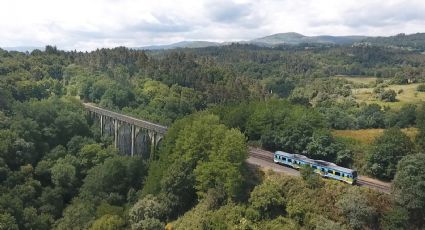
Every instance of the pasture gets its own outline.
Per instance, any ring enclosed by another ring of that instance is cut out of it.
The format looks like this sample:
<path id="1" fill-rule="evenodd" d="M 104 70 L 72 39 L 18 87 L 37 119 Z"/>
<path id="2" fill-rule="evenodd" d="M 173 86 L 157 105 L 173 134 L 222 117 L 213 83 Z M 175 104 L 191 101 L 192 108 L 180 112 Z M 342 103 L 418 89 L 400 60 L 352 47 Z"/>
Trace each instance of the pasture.
<path id="1" fill-rule="evenodd" d="M 332 134 L 337 137 L 342 137 L 351 138 L 360 142 L 361 144 L 368 145 L 372 144 L 375 138 L 379 136 L 383 133 L 384 129 L 361 129 L 359 130 L 334 130 L 333 129 Z M 418 132 L 418 128 L 405 128 L 400 130 L 403 132 L 413 140 Z"/>
<path id="2" fill-rule="evenodd" d="M 391 89 L 395 91 L 397 94 L 396 98 L 397 102 L 387 102 L 381 101 L 375 97 L 373 92 L 373 88 L 366 88 L 352 89 L 353 95 L 358 103 L 364 102 L 368 104 L 373 103 L 378 104 L 382 106 L 387 106 L 395 109 L 399 109 L 401 107 L 405 104 L 409 103 L 410 104 L 419 104 L 425 101 L 425 92 L 418 92 L 416 89 L 419 83 L 414 84 L 400 85 L 390 85 L 384 88 L 386 90 Z"/>

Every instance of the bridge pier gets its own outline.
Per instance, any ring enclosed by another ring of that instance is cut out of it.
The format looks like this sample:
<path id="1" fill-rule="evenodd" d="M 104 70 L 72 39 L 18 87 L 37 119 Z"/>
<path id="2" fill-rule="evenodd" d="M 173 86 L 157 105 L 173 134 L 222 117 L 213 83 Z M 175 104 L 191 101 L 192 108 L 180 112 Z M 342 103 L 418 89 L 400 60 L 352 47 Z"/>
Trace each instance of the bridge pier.
<path id="1" fill-rule="evenodd" d="M 104 132 L 104 116 L 102 115 L 100 115 L 100 127 L 101 127 L 100 131 L 100 135 L 103 136 Z"/>
<path id="2" fill-rule="evenodd" d="M 147 154 L 151 160 L 160 142 L 167 130 L 167 127 L 157 124 L 135 118 L 100 108 L 88 103 L 83 103 L 84 106 L 88 112 L 96 118 L 100 120 L 100 132 L 101 136 L 107 135 L 113 135 L 114 147 L 122 151 L 122 154 L 127 154 L 132 156 L 140 154 L 144 155 Z"/>
<path id="3" fill-rule="evenodd" d="M 131 125 L 131 156 L 134 156 L 135 150 L 135 145 L 136 131 L 136 127 L 133 125 Z"/>
<path id="4" fill-rule="evenodd" d="M 118 120 L 114 119 L 113 121 L 114 125 L 114 147 L 117 148 L 118 148 L 118 141 L 119 135 L 118 136 L 119 131 L 118 133 L 119 129 L 118 131 L 119 127 Z"/>

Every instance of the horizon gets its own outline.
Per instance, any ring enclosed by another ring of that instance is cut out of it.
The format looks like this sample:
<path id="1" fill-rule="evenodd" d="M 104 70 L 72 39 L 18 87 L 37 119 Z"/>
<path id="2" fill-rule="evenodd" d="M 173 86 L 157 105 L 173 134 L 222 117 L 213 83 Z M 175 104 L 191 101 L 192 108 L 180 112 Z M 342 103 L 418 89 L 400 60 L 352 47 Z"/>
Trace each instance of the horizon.
<path id="1" fill-rule="evenodd" d="M 345 35 L 332 35 L 328 34 L 312 35 L 307 35 L 295 32 L 281 32 L 283 33 L 278 33 L 267 35 L 261 37 L 253 38 L 248 40 L 226 41 L 220 41 L 198 40 L 183 40 L 165 44 L 155 44 L 143 46 L 137 46 L 133 47 L 120 45 L 119 46 L 103 47 L 95 47 L 92 49 L 88 50 L 68 49 L 64 49 L 54 44 L 47 44 L 39 46 L 18 46 L 4 47 L 0 46 L 0 48 L 9 51 L 27 52 L 26 51 L 30 52 L 37 49 L 43 49 L 47 46 L 51 46 L 63 51 L 71 51 L 86 52 L 86 51 L 90 52 L 95 50 L 104 48 L 108 49 L 112 49 L 120 47 L 125 47 L 131 49 L 141 49 L 146 48 L 168 46 L 180 43 L 187 42 L 208 42 L 220 44 L 225 43 L 229 43 L 231 44 L 241 42 L 248 42 L 256 39 L 263 38 L 280 34 L 286 34 L 293 33 L 301 35 L 307 37 L 326 36 L 337 37 L 346 37 L 355 36 L 372 38 L 375 37 L 388 37 L 395 36 L 401 34 L 409 35 L 425 33 L 425 32 L 405 33 L 401 32 L 396 34 L 385 36 L 373 36 L 357 34 Z"/>
<path id="2" fill-rule="evenodd" d="M 230 1 L 220 0 L 187 1 L 181 0 L 175 1 L 171 4 L 164 0 L 154 2 L 133 0 L 99 0 L 87 2 L 83 0 L 67 1 L 42 0 L 40 1 L 18 0 L 11 2 L 1 2 L 0 6 L 5 10 L 0 16 L 0 47 L 44 47 L 49 44 L 64 50 L 90 51 L 98 48 L 127 47 L 142 47 L 160 45 L 167 45 L 183 41 L 233 42 L 250 40 L 279 33 L 295 32 L 308 36 L 328 35 L 333 36 L 389 36 L 402 33 L 411 34 L 425 31 L 425 2 L 417 0 L 404 1 L 400 0 L 383 1 L 351 0 L 347 1 L 305 0 L 295 2 L 270 0 L 234 0 Z"/>

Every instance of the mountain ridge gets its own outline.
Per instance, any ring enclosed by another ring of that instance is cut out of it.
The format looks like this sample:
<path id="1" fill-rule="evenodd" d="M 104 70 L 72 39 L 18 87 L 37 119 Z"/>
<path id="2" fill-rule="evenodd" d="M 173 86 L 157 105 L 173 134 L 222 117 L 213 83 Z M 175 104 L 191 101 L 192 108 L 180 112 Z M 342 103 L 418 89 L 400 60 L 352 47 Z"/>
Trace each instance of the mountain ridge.
<path id="1" fill-rule="evenodd" d="M 259 46 L 272 47 L 283 45 L 315 44 L 344 45 L 359 45 L 357 44 L 380 46 L 393 47 L 425 51 L 425 33 L 416 33 L 407 35 L 402 33 L 392 36 L 374 36 L 354 35 L 340 36 L 326 35 L 308 36 L 294 32 L 288 32 L 284 33 L 278 33 L 249 40 L 216 42 L 201 40 L 186 40 L 174 43 L 162 45 L 155 45 L 136 47 L 131 47 L 129 48 L 140 50 L 165 50 L 181 48 L 200 48 L 222 46 L 228 45 L 233 43 L 246 44 L 251 44 Z M 44 50 L 40 47 L 20 46 L 15 47 L 0 47 L 7 51 L 31 52 L 36 49 Z"/>

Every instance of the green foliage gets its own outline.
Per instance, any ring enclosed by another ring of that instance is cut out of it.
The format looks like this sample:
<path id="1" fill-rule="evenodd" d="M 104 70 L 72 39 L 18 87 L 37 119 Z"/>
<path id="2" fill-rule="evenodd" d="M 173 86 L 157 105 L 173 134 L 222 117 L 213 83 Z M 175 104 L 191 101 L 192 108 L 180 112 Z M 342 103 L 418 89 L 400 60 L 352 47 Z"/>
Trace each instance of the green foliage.
<path id="1" fill-rule="evenodd" d="M 307 165 L 303 165 L 300 170 L 300 174 L 303 179 L 307 184 L 308 187 L 313 188 L 318 188 L 322 186 L 322 182 L 320 181 L 320 177 L 319 175 L 315 173 L 313 168 Z"/>
<path id="2" fill-rule="evenodd" d="M 425 154 L 416 154 L 414 155 L 408 155 L 403 158 L 399 163 L 397 167 L 397 173 L 393 181 L 393 191 L 394 197 L 397 203 L 402 207 L 408 210 L 410 219 L 412 224 L 418 226 L 423 226 L 425 219 L 425 212 L 424 214 L 425 206 L 425 184 L 423 183 L 425 180 L 425 171 L 423 165 L 425 162 Z M 398 216 L 404 213 L 396 213 Z"/>
<path id="3" fill-rule="evenodd" d="M 419 128 L 419 132 L 416 137 L 415 141 L 418 145 L 420 151 L 424 153 L 425 151 L 425 104 L 422 104 L 417 110 L 417 115 L 416 119 L 417 127 Z"/>
<path id="4" fill-rule="evenodd" d="M 417 86 L 417 91 L 420 92 L 425 92 L 425 84 L 421 84 Z"/>
<path id="5" fill-rule="evenodd" d="M 150 169 L 146 184 L 155 183 L 150 180 L 161 181 L 159 190 L 166 194 L 172 200 L 177 200 L 176 209 L 183 210 L 190 206 L 195 200 L 196 192 L 200 198 L 204 197 L 209 190 L 215 188 L 219 188 L 223 190 L 228 198 L 235 198 L 240 190 L 243 183 L 243 179 L 241 175 L 242 167 L 247 153 L 245 141 L 245 137 L 237 130 L 230 130 L 220 123 L 217 116 L 212 115 L 205 113 L 200 113 L 193 115 L 178 122 L 170 128 L 161 147 L 159 163 Z"/>
<path id="6" fill-rule="evenodd" d="M 242 103 L 236 106 L 225 106 L 212 109 L 212 111 L 218 114 L 227 125 L 239 128 L 244 131 L 250 141 L 259 141 L 264 148 L 271 150 L 284 150 L 288 152 L 306 155 L 312 158 L 326 160 L 336 162 L 340 164 L 347 165 L 351 163 L 351 152 L 347 150 L 343 143 L 336 141 L 329 132 L 325 128 L 325 124 L 320 113 L 313 109 L 291 104 L 286 101 L 280 100 L 269 100 L 265 102 Z"/>
<path id="7" fill-rule="evenodd" d="M 164 228 L 164 224 L 160 220 L 164 218 L 166 213 L 166 210 L 162 203 L 157 198 L 152 195 L 148 195 L 140 200 L 130 209 L 129 213 L 129 217 L 132 229 L 155 229 Z"/>
<path id="8" fill-rule="evenodd" d="M 249 201 L 251 205 L 254 209 L 259 211 L 260 215 L 264 217 L 272 217 L 284 213 L 285 209 L 286 200 L 283 193 L 282 188 L 281 190 L 280 185 L 272 181 L 268 180 L 263 183 L 255 187 L 251 194 Z"/>
<path id="9" fill-rule="evenodd" d="M 0 230 L 17 230 L 19 229 L 17 223 L 16 225 L 16 221 L 14 217 L 8 213 L 3 213 L 5 214 L 0 214 Z"/>
<path id="10" fill-rule="evenodd" d="M 358 112 L 358 124 L 359 128 L 379 128 L 384 127 L 384 114 L 381 107 L 377 104 L 371 104 L 363 107 Z"/>
<path id="11" fill-rule="evenodd" d="M 376 210 L 367 203 L 367 200 L 364 199 L 362 194 L 361 194 L 358 189 L 351 189 L 339 199 L 336 205 L 340 210 L 345 217 L 349 225 L 354 229 L 363 229 L 367 226 L 371 224 L 374 219 L 376 215 Z"/>
<path id="12" fill-rule="evenodd" d="M 413 151 L 414 146 L 409 137 L 398 129 L 396 127 L 391 129 L 385 130 L 383 134 L 375 140 L 373 144 L 373 148 L 370 153 L 368 161 L 368 165 L 371 173 L 379 178 L 388 179 L 392 179 L 395 174 L 398 161 L 404 156 L 411 154 Z"/>
<path id="13" fill-rule="evenodd" d="M 155 205 L 141 207 L 144 213 L 153 213 L 161 207 L 161 215 L 149 214 L 136 224 L 136 228 L 157 229 L 199 203 L 193 212 L 189 211 L 188 220 L 176 225 L 181 228 L 226 229 L 310 229 L 327 227 L 337 229 L 345 228 L 341 214 L 361 219 L 355 223 L 373 228 L 404 228 L 407 209 L 409 219 L 407 227 L 421 226 L 423 217 L 420 190 L 420 165 L 413 162 L 399 166 L 395 184 L 396 201 L 401 208 L 392 210 L 388 207 L 376 217 L 384 216 L 379 227 L 376 221 L 365 220 L 354 208 L 337 212 L 333 204 L 345 191 L 343 186 L 325 182 L 322 186 L 316 186 L 316 176 L 310 172 L 305 175 L 307 183 L 294 179 L 273 179 L 278 182 L 265 182 L 253 190 L 248 203 L 244 199 L 248 194 L 244 162 L 246 155 L 245 137 L 238 131 L 226 128 L 221 122 L 233 128 L 238 128 L 252 141 L 272 150 L 280 149 L 350 166 L 353 153 L 338 139 L 334 139 L 327 129 L 347 129 L 405 127 L 417 125 L 419 132 L 415 140 L 420 151 L 425 149 L 425 121 L 423 108 L 406 105 L 399 110 L 384 109 L 378 105 L 357 104 L 351 90 L 361 88 L 366 84 L 350 82 L 334 75 L 366 75 L 386 78 L 398 83 L 425 81 L 425 59 L 415 51 L 369 46 L 312 46 L 306 49 L 305 45 L 270 48 L 239 44 L 229 46 L 147 53 L 122 47 L 111 49 L 100 49 L 89 53 L 61 51 L 52 46 L 26 54 L 0 50 L 0 228 L 13 229 L 129 229 L 127 210 L 140 198 L 154 200 Z M 168 125 L 173 124 L 162 144 L 158 158 L 148 164 L 137 158 L 118 157 L 114 150 L 96 142 L 101 138 L 91 131 L 83 108 L 74 96 L 125 113 Z M 396 134 L 378 139 L 371 151 L 370 164 L 373 173 L 389 179 L 394 175 L 396 162 L 408 152 L 413 152 L 413 145 L 407 142 L 405 136 Z M 389 43 L 417 48 L 419 35 L 392 37 Z M 378 93 L 381 100 L 396 101 L 396 92 L 380 89 Z M 221 118 L 203 113 L 178 120 L 206 107 Z M 362 193 L 363 197 L 370 202 L 374 195 Z M 149 165 L 149 177 L 144 178 Z M 288 101 L 282 101 L 280 97 L 288 97 Z"/>
<path id="14" fill-rule="evenodd" d="M 403 105 L 398 112 L 392 111 L 387 111 L 385 115 L 385 126 L 388 127 L 392 127 L 396 126 L 401 128 L 404 127 L 408 127 L 415 124 L 416 122 L 416 114 L 417 114 L 415 105 L 407 104 L 408 105 Z"/>
<path id="15" fill-rule="evenodd" d="M 382 225 L 384 229 L 399 230 L 407 229 L 408 227 L 409 214 L 407 210 L 399 206 L 395 206 L 392 210 L 385 214 L 382 219 Z"/>
<path id="16" fill-rule="evenodd" d="M 52 177 L 52 182 L 57 186 L 59 186 L 65 188 L 69 188 L 73 186 L 76 180 L 76 168 L 71 164 L 67 162 L 59 161 L 52 167 L 51 171 Z"/>
<path id="17" fill-rule="evenodd" d="M 93 205 L 89 202 L 85 202 L 76 198 L 71 204 L 66 207 L 63 213 L 63 217 L 55 223 L 55 229 L 62 230 L 68 229 L 72 230 L 83 229 L 88 229 L 95 217 L 95 209 Z"/>
<path id="18" fill-rule="evenodd" d="M 124 220 L 119 216 L 106 214 L 107 215 L 104 215 L 100 218 L 94 221 L 94 222 L 90 228 L 90 230 L 117 230 L 126 229 L 126 224 Z"/>
<path id="19" fill-rule="evenodd" d="M 377 95 L 378 99 L 379 99 L 386 102 L 395 102 L 396 100 L 397 93 L 394 90 L 390 89 L 388 90 L 382 90 L 378 92 L 377 91 Z"/>
<path id="20" fill-rule="evenodd" d="M 97 203 L 104 200 L 121 205 L 125 203 L 127 194 L 129 188 L 139 189 L 146 171 L 143 161 L 139 158 L 120 157 L 116 156 L 117 157 L 110 157 L 103 162 L 95 166 L 89 170 L 80 191 L 80 197 L 85 200 L 95 203 Z"/>

